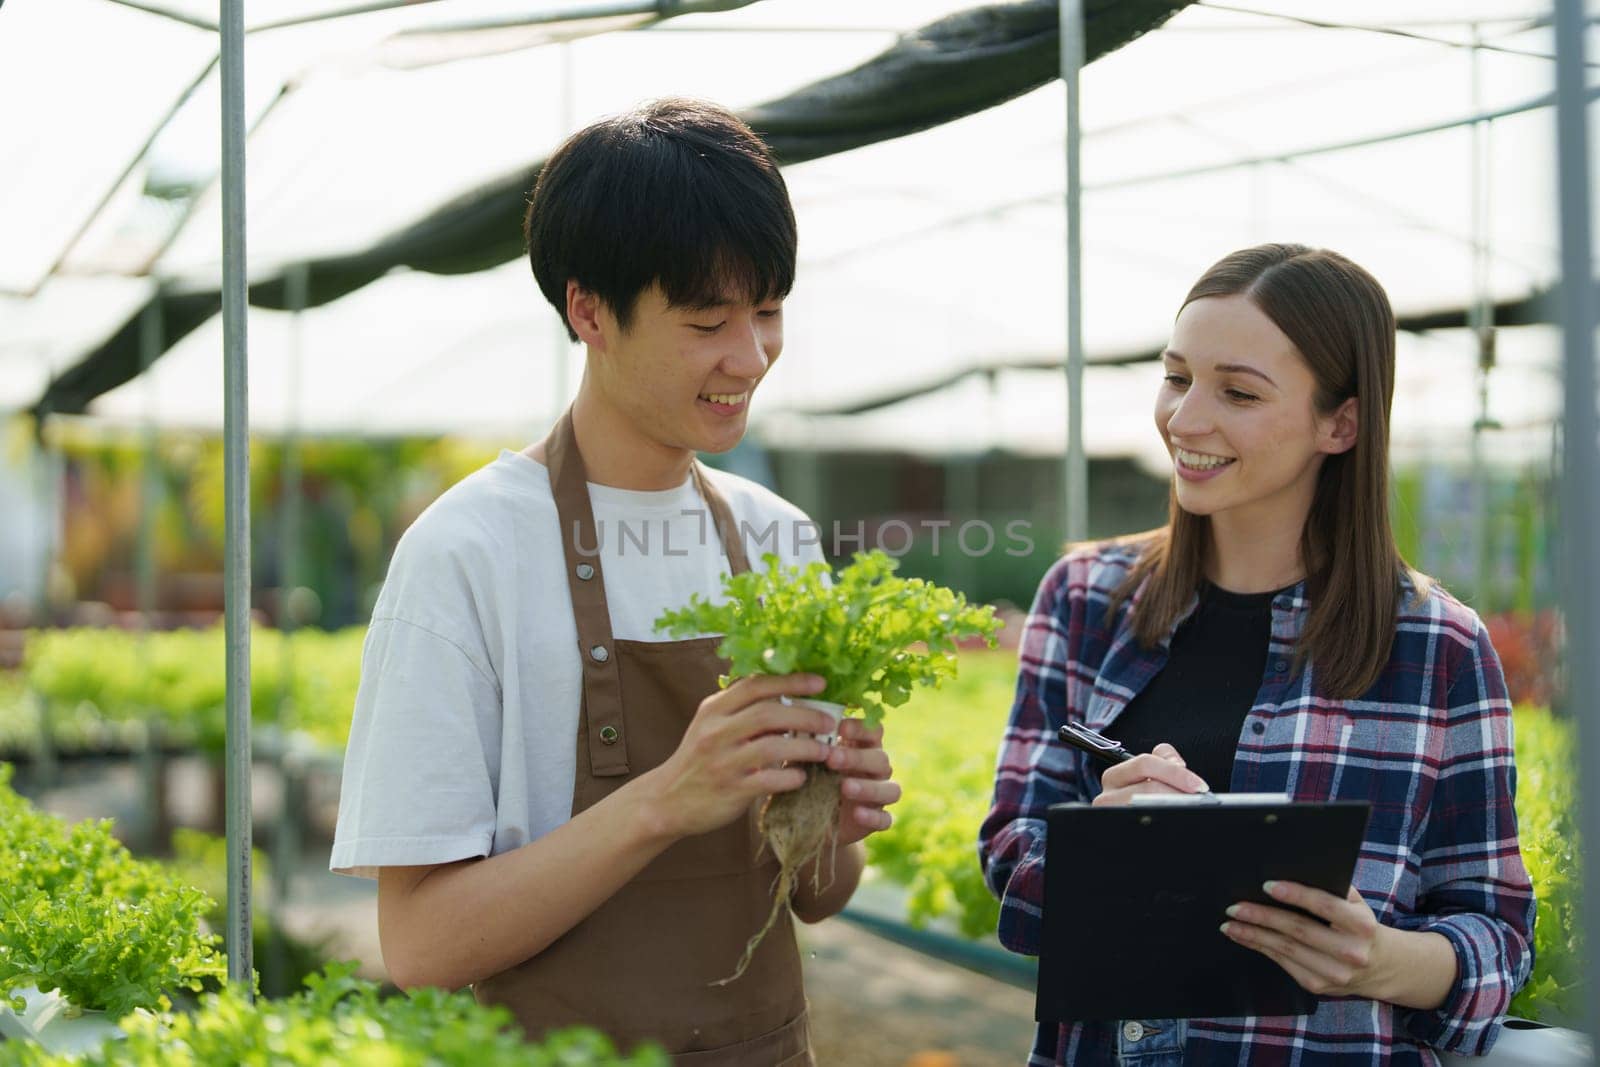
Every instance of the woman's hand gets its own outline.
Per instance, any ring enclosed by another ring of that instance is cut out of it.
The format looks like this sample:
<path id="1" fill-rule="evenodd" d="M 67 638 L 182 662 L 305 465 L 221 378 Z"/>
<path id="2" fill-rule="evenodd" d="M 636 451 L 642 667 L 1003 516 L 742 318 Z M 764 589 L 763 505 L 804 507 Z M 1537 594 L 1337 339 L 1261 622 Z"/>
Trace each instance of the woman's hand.
<path id="1" fill-rule="evenodd" d="M 1276 961 L 1301 987 L 1314 994 L 1332 996 L 1360 996 L 1378 999 L 1388 973 L 1387 935 L 1395 932 L 1380 924 L 1374 912 L 1353 886 L 1344 898 L 1293 882 L 1266 882 L 1263 889 L 1275 899 L 1298 907 L 1326 921 L 1327 925 L 1294 911 L 1252 903 L 1239 903 L 1226 910 L 1230 920 L 1222 925 L 1222 932 L 1231 939 Z"/>
<path id="2" fill-rule="evenodd" d="M 1447 937 L 1433 931 L 1406 931 L 1383 925 L 1353 885 L 1344 898 L 1293 882 L 1266 882 L 1263 887 L 1270 896 L 1326 920 L 1326 926 L 1299 913 L 1252 903 L 1239 903 L 1228 909 L 1229 920 L 1221 931 L 1237 943 L 1262 953 L 1279 964 L 1300 986 L 1317 995 L 1364 997 L 1414 1009 L 1438 1010 L 1448 998 L 1459 978 L 1455 951 Z"/>
<path id="3" fill-rule="evenodd" d="M 1105 770 L 1102 776 L 1103 791 L 1092 801 L 1095 806 L 1123 805 L 1129 803 L 1132 796 L 1141 793 L 1196 793 L 1209 791 L 1208 783 L 1186 768 L 1185 762 L 1172 744 L 1160 743 L 1150 753 L 1141 755 Z"/>

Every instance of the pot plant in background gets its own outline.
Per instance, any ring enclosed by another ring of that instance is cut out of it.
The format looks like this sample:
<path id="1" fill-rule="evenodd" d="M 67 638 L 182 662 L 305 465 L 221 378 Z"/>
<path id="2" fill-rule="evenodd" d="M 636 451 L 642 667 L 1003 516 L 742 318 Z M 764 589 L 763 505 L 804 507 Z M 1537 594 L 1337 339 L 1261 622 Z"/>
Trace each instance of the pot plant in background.
<path id="1" fill-rule="evenodd" d="M 762 557 L 766 568 L 724 578 L 723 600 L 715 602 L 696 595 L 685 608 L 663 614 L 655 628 L 678 638 L 708 633 L 724 635 L 718 652 L 731 663 L 723 684 L 752 675 L 816 674 L 827 682 L 817 700 L 846 712 L 859 710 L 870 727 L 882 722 L 886 709 L 903 705 L 919 685 L 936 687 L 957 673 L 956 641 L 979 636 L 992 646 L 1000 624 L 989 607 L 969 605 L 961 593 L 922 580 L 895 577 L 896 561 L 882 552 L 860 553 L 834 577 L 824 563 L 784 568 L 775 554 Z M 759 830 L 781 865 L 773 908 L 764 926 L 751 939 L 729 982 L 743 974 L 757 946 L 787 906 L 800 868 L 819 858 L 832 839 L 839 805 L 839 775 L 822 764 L 807 764 L 807 782 L 798 790 L 769 797 L 760 811 Z"/>

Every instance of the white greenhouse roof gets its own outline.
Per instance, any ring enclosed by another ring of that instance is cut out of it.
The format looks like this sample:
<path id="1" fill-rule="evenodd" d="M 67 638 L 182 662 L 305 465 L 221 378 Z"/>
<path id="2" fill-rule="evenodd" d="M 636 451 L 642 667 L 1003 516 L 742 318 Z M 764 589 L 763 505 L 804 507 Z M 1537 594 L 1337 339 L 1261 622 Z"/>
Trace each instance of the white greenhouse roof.
<path id="1" fill-rule="evenodd" d="M 1333 246 L 1374 271 L 1402 313 L 1464 308 L 1479 295 L 1517 300 L 1557 280 L 1553 112 L 1537 105 L 1553 88 L 1553 46 L 1542 3 L 1271 1 L 1257 15 L 1199 5 L 1087 68 L 1082 84 L 1085 337 L 1090 358 L 1159 348 L 1188 284 L 1224 252 L 1265 239 Z M 787 167 L 801 232 L 801 269 L 786 311 L 786 351 L 756 397 L 755 432 L 768 442 L 965 451 L 996 447 L 1053 455 L 1065 448 L 1065 397 L 1060 372 L 1015 370 L 973 379 L 865 415 L 812 417 L 798 412 L 844 407 L 987 366 L 1059 362 L 1064 351 L 1064 91 L 1059 83 L 919 134 Z M 396 30 L 512 8 L 461 1 L 316 24 L 319 35 L 286 30 L 251 36 L 250 257 L 256 277 L 309 257 L 358 251 L 455 195 L 548 153 L 570 128 L 648 97 L 687 92 L 742 108 L 858 64 L 907 30 L 971 3 L 855 3 L 782 0 L 451 62 L 394 65 Z M 328 433 L 485 432 L 525 440 L 542 432 L 575 386 L 582 367 L 521 261 L 450 277 L 402 271 L 301 316 L 251 309 L 252 426 Z M 28 114 L 29 167 L 0 169 L 0 233 L 0 289 L 24 293 L 61 268 L 35 300 L 0 298 L 0 315 L 89 277 L 127 274 L 143 252 L 168 286 L 215 286 L 221 245 L 214 184 L 206 185 L 170 244 L 147 240 L 149 202 L 117 197 L 74 245 L 71 240 L 163 111 L 207 62 L 206 33 L 97 0 L 11 0 L 0 17 L 0 92 L 45 48 L 21 46 L 17 27 L 63 33 L 104 20 L 137 37 L 146 54 L 106 53 L 125 85 L 103 119 L 58 70 L 60 105 Z M 147 375 L 94 401 L 90 413 L 109 420 L 221 426 L 221 320 L 216 318 L 184 338 Z M 1396 447 L 1454 448 L 1475 416 L 1475 350 L 1458 330 L 1402 344 L 1401 375 L 1429 398 L 1426 421 L 1396 425 Z M 81 352 L 116 324 L 130 300 L 112 284 L 77 301 L 38 307 L 22 340 L 0 319 L 0 404 L 22 406 L 42 375 L 69 362 L 64 340 L 38 355 L 54 321 Z M 1149 367 L 1092 370 L 1086 382 L 1086 439 L 1093 454 L 1140 454 L 1149 444 Z M 1555 414 L 1551 330 L 1506 330 L 1491 408 L 1506 423 L 1535 425 Z M 1480 286 L 1474 272 L 1473 131 L 1461 119 L 1502 112 L 1486 129 L 1488 268 Z M 207 83 L 204 135 L 167 134 L 149 166 L 194 174 L 215 148 L 214 83 Z M 1273 12 L 1369 29 L 1333 29 L 1271 16 Z M 1474 18 L 1489 49 L 1468 50 Z"/>

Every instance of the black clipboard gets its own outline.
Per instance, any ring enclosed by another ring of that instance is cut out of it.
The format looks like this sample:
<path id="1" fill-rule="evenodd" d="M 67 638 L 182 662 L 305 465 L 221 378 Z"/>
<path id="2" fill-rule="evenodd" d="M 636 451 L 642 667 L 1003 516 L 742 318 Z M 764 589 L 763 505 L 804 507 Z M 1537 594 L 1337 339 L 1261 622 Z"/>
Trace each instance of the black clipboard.
<path id="1" fill-rule="evenodd" d="M 1268 879 L 1295 881 L 1344 897 L 1350 885 L 1371 807 L 1364 802 L 1295 803 L 1234 796 L 1174 803 L 1095 808 L 1087 804 L 1059 804 L 1048 808 L 1042 940 L 1035 1019 L 1047 1022 L 1310 1014 L 1317 999 L 1297 985 L 1275 962 L 1220 933 L 1227 906 L 1243 901 L 1274 903 L 1261 886 Z"/>

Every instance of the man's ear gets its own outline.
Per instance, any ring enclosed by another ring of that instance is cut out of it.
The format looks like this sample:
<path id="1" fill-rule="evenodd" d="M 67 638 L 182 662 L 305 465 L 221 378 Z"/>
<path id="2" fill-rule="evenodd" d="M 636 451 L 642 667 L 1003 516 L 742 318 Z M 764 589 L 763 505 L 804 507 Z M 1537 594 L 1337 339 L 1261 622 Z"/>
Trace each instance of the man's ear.
<path id="1" fill-rule="evenodd" d="M 1348 451 L 1355 446 L 1359 430 L 1359 410 L 1358 397 L 1349 397 L 1331 415 L 1319 417 L 1319 449 L 1328 454 L 1340 454 Z"/>
<path id="2" fill-rule="evenodd" d="M 566 318 L 573 331 L 577 333 L 580 342 L 591 348 L 604 351 L 605 341 L 601 318 L 605 313 L 602 301 L 593 291 L 584 288 L 576 280 L 568 279 L 566 291 Z"/>

